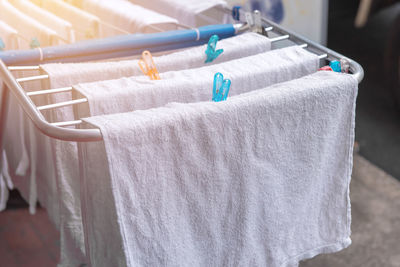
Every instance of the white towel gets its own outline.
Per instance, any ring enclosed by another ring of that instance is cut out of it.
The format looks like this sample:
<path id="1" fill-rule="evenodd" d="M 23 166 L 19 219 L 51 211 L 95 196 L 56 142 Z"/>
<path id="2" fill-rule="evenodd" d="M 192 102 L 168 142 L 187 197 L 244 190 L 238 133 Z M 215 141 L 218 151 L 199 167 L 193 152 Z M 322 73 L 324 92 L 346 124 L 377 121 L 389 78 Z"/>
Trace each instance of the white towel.
<path id="1" fill-rule="evenodd" d="M 46 10 L 39 7 L 28 0 L 11 0 L 10 2 L 17 8 L 21 11 L 33 18 L 44 25 L 57 32 L 58 36 L 62 38 L 60 43 L 73 43 L 75 40 L 75 35 L 72 28 L 72 24 L 65 20 L 58 17 L 50 12 L 46 11 Z"/>
<path id="2" fill-rule="evenodd" d="M 161 80 L 151 80 L 147 77 L 133 77 L 74 85 L 75 90 L 79 92 L 88 99 L 90 113 L 85 112 L 86 106 L 77 107 L 80 117 L 132 111 L 130 110 L 146 109 L 164 105 L 170 102 L 186 102 L 206 101 L 212 98 L 213 79 L 216 72 L 221 72 L 225 78 L 231 79 L 232 83 L 229 95 L 237 95 L 253 89 L 258 89 L 273 84 L 307 75 L 318 70 L 319 60 L 317 56 L 298 46 L 292 46 L 218 64 L 195 69 L 161 73 Z"/>
<path id="3" fill-rule="evenodd" d="M 84 0 L 82 6 L 83 9 L 96 15 L 104 22 L 113 26 L 111 27 L 104 25 L 103 28 L 103 36 L 107 36 L 120 35 L 128 33 L 147 33 L 172 30 L 177 30 L 177 20 L 167 16 L 157 13 L 153 11 L 131 3 L 125 0 L 115 0 L 111 1 L 105 0 Z"/>
<path id="4" fill-rule="evenodd" d="M 12 183 L 9 172 L 8 163 L 8 156 L 5 150 L 2 150 L 2 156 L 3 158 L 0 165 L 1 170 L 0 171 L 0 211 L 5 210 L 8 197 L 8 191 L 9 187 Z M 4 49 L 7 50 L 13 50 L 18 49 L 19 45 L 18 34 L 16 30 L 4 22 L 0 20 L 0 37 L 5 46 Z M 21 146 L 15 145 L 14 149 L 20 151 L 22 160 L 20 162 L 25 163 L 29 163 L 29 160 L 24 142 Z M 2 91 L 3 84 L 0 78 L 0 91 Z M 19 124 L 18 123 L 18 118 L 16 118 L 15 123 Z M 20 111 L 18 111 L 18 115 L 22 115 Z M 18 125 L 14 127 L 19 128 Z M 21 133 L 20 136 L 24 136 Z"/>
<path id="5" fill-rule="evenodd" d="M 77 153 L 77 147 L 76 143 L 57 141 L 53 140 L 54 157 L 56 162 L 58 189 L 58 195 L 53 197 L 53 202 L 48 202 L 57 204 L 56 197 L 60 197 L 60 204 L 61 220 L 60 224 L 61 242 L 61 265 L 79 265 L 84 259 L 84 245 L 80 205 Z M 51 88 L 56 88 L 70 86 L 77 83 L 119 78 L 124 76 L 141 75 L 137 60 L 126 60 L 117 62 L 66 64 L 48 64 L 41 66 L 49 76 Z M 224 52 L 212 64 L 218 63 L 256 54 L 269 50 L 271 46 L 270 40 L 260 35 L 252 33 L 247 33 L 242 35 L 222 40 L 217 44 L 217 48 L 223 48 Z M 153 58 L 160 72 L 200 67 L 204 65 L 206 46 L 199 46 L 167 55 Z M 55 110 L 49 118 L 53 121 L 63 121 L 73 119 L 72 108 Z M 50 99 L 51 103 L 71 100 L 71 94 L 56 94 Z M 52 198 L 51 193 L 47 193 L 47 197 Z"/>
<path id="6" fill-rule="evenodd" d="M 224 12 L 220 10 L 228 5 L 225 0 L 204 0 L 200 1 L 196 0 L 150 0 L 152 1 L 144 0 L 130 0 L 132 3 L 140 5 L 144 7 L 161 13 L 175 18 L 180 22 L 191 27 L 196 27 L 208 24 L 220 24 L 226 21 L 226 17 Z"/>
<path id="7" fill-rule="evenodd" d="M 3 148 L 2 153 L 1 165 L 0 176 L 0 211 L 2 211 L 6 209 L 8 199 L 9 195 L 9 188 L 11 191 L 14 187 L 11 177 L 9 173 L 9 168 L 6 152 Z"/>
<path id="8" fill-rule="evenodd" d="M 36 176 L 35 172 L 31 172 L 28 177 L 26 172 L 29 166 L 36 165 L 36 157 L 30 158 L 31 163 L 27 157 L 25 139 L 26 126 L 31 123 L 23 113 L 21 108 L 15 101 L 11 100 L 14 103 L 9 106 L 8 116 L 9 126 L 5 131 L 11 131 L 15 128 L 19 128 L 17 135 L 9 135 L 14 145 L 10 147 L 6 148 L 7 154 L 16 149 L 21 149 L 22 153 L 19 155 L 21 160 L 16 169 L 16 174 L 22 177 L 16 177 L 14 182 L 16 187 L 21 193 L 24 199 L 29 202 L 31 212 L 34 211 L 37 200 L 36 201 L 35 194 L 36 188 L 35 184 Z M 0 17 L 8 24 L 13 25 L 20 35 L 24 40 L 19 42 L 20 44 L 19 48 L 26 49 L 30 49 L 30 43 L 34 37 L 37 39 L 41 47 L 54 45 L 58 44 L 60 39 L 55 31 L 54 31 L 25 14 L 14 7 L 8 1 L 0 0 Z M 22 85 L 28 91 L 40 89 L 41 82 L 29 82 Z M 29 71 L 16 72 L 15 77 L 26 76 L 36 75 Z M 19 136 L 18 142 L 15 142 L 15 136 Z M 10 161 L 15 162 L 15 159 L 8 158 Z M 30 143 L 31 146 L 35 144 Z"/>
<path id="9" fill-rule="evenodd" d="M 20 41 L 20 48 L 25 49 L 30 49 L 30 43 L 32 40 L 32 38 L 36 38 L 39 42 L 41 47 L 49 46 L 57 43 L 58 40 L 57 33 L 49 28 L 30 17 L 17 9 L 13 6 L 6 0 L 0 0 L 0 15 L 2 20 L 13 27 L 17 30 L 19 34 L 25 38 L 24 42 Z"/>
<path id="10" fill-rule="evenodd" d="M 60 0 L 30 0 L 39 6 L 51 12 L 57 16 L 71 23 L 74 29 L 75 33 L 76 40 L 83 40 L 96 38 L 100 38 L 100 22 L 99 18 L 87 12 L 67 3 Z"/>
<path id="11" fill-rule="evenodd" d="M 355 100 L 357 92 L 357 81 L 349 75 L 330 72 L 319 72 L 312 75 L 232 98 L 224 102 L 206 102 L 190 104 L 171 104 L 163 108 L 87 118 L 86 121 L 101 129 L 104 142 L 82 144 L 84 158 L 83 193 L 87 198 L 86 215 L 88 233 L 95 251 L 90 250 L 92 266 L 296 266 L 299 261 L 323 253 L 335 252 L 350 245 L 350 220 L 349 184 L 351 175 L 354 134 Z M 107 161 L 98 161 L 101 152 Z"/>
<path id="12" fill-rule="evenodd" d="M 0 20 L 0 37 L 5 45 L 4 50 L 13 50 L 18 49 L 19 46 L 18 33 L 14 28 L 7 24 L 3 21 Z"/>
<path id="13" fill-rule="evenodd" d="M 85 107 L 77 107 L 78 117 L 105 114 L 158 107 L 174 101 L 185 102 L 207 101 L 211 99 L 212 93 L 213 75 L 220 70 L 226 77 L 232 80 L 231 96 L 269 85 L 274 83 L 288 80 L 315 72 L 318 68 L 319 60 L 317 56 L 299 47 L 290 47 L 231 61 L 207 67 L 173 72 L 161 73 L 162 80 L 155 82 L 132 77 L 122 79 L 76 85 L 75 88 L 89 98 L 90 113 Z M 109 254 L 104 254 L 104 258 L 97 253 L 97 242 L 101 242 L 98 236 L 91 238 L 92 232 L 84 232 L 90 240 L 86 247 L 91 259 L 96 259 L 96 263 L 92 262 L 92 266 L 101 266 L 101 262 L 106 262 L 104 266 L 116 266 L 116 262 L 110 262 L 113 251 Z M 104 102 L 103 94 L 108 95 L 108 103 Z M 121 92 L 120 88 L 124 88 L 126 93 Z M 94 252 L 91 247 L 95 245 Z M 111 94 L 106 93 L 111 89 Z M 85 199 L 82 205 L 86 205 Z M 90 206 L 82 209 L 90 209 Z M 93 90 L 96 86 L 97 91 Z"/>

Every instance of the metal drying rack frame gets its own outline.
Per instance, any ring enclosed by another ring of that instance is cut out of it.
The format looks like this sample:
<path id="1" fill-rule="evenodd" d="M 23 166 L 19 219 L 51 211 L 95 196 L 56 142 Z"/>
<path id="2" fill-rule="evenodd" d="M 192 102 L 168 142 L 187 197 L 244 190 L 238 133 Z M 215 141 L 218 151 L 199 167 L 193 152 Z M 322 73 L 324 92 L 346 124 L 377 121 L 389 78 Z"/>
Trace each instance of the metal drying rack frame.
<path id="1" fill-rule="evenodd" d="M 25 66 L 23 65 L 51 62 L 74 62 L 96 60 L 141 54 L 144 47 L 153 51 L 163 51 L 197 45 L 207 42 L 211 34 L 219 34 L 220 38 L 225 38 L 251 30 L 247 23 L 238 23 L 236 24 L 212 25 L 195 29 L 156 33 L 157 45 L 153 43 L 144 43 L 144 34 L 138 38 L 130 37 L 126 38 L 120 37 L 109 38 L 104 40 L 93 40 L 78 44 L 67 45 L 60 48 L 56 47 L 21 51 L 11 51 L 0 54 L 0 77 L 7 86 L 3 86 L 0 121 L 0 140 L 2 145 L 9 102 L 9 95 L 11 91 L 24 111 L 38 129 L 44 134 L 50 137 L 67 141 L 85 142 L 102 140 L 102 135 L 99 129 L 86 129 L 68 128 L 64 127 L 82 124 L 81 120 L 51 123 L 46 120 L 41 111 L 79 104 L 88 102 L 85 98 L 79 99 L 37 107 L 29 97 L 33 96 L 72 91 L 72 87 L 27 92 L 22 88 L 21 83 L 38 80 L 49 79 L 48 75 L 40 75 L 31 77 L 15 78 L 10 71 L 40 70 L 40 66 Z M 319 55 L 319 59 L 338 60 L 345 58 L 350 64 L 350 72 L 360 83 L 364 76 L 364 71 L 360 64 L 326 47 L 305 38 L 265 18 L 261 18 L 263 31 L 267 37 L 270 32 L 278 35 L 271 39 L 271 43 L 287 40 L 308 50 Z M 172 33 L 173 43 L 168 37 L 167 33 Z M 233 11 L 228 9 L 222 10 L 227 13 Z M 148 47 L 142 45 L 150 45 Z"/>

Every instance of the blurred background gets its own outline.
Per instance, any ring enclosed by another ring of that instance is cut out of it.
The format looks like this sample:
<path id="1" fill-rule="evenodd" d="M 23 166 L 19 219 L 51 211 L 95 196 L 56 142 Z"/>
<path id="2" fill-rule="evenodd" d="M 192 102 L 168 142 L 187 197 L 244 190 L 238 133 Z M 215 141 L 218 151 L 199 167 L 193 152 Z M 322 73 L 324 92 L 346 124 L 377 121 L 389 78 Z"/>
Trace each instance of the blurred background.
<path id="1" fill-rule="evenodd" d="M 353 221 L 352 226 L 352 235 L 353 245 L 341 252 L 329 255 L 322 255 L 303 263 L 302 266 L 400 266 L 400 84 L 400 0 L 279 0 L 235 1 L 229 3 L 244 5 L 248 8 L 261 10 L 263 15 L 328 47 L 359 62 L 364 67 L 365 77 L 359 87 L 356 118 L 356 144 L 351 192 Z M 31 216 L 27 211 L 27 205 L 19 195 L 17 191 L 13 191 L 9 200 L 6 212 L 0 213 L 0 239 L 6 242 L 0 242 L 0 256 L 8 266 L 56 266 L 59 257 L 58 234 L 49 221 L 44 210 L 40 208 L 35 216 Z"/>

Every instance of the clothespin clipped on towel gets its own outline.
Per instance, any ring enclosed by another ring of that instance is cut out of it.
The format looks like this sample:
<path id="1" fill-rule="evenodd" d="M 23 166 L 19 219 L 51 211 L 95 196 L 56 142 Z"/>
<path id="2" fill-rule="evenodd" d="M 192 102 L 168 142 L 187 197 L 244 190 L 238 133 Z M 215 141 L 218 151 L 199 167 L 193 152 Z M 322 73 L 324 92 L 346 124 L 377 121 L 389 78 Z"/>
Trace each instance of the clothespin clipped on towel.
<path id="1" fill-rule="evenodd" d="M 5 48 L 5 44 L 2 38 L 0 38 L 0 51 L 3 51 Z"/>
<path id="2" fill-rule="evenodd" d="M 213 88 L 213 94 L 212 101 L 216 102 L 225 101 L 227 98 L 230 88 L 231 84 L 231 80 L 227 79 L 224 80 L 223 74 L 219 73 L 216 73 L 214 77 Z"/>
<path id="3" fill-rule="evenodd" d="M 331 61 L 328 66 L 321 67 L 319 70 L 326 71 L 332 71 L 337 72 L 348 73 L 349 72 L 350 64 L 348 60 L 344 58 L 343 58 L 339 60 L 341 61 L 335 60 Z"/>
<path id="4" fill-rule="evenodd" d="M 140 68 L 145 75 L 149 76 L 151 80 L 160 80 L 159 72 L 158 71 L 154 63 L 152 56 L 150 52 L 146 50 L 142 54 L 142 58 L 138 63 Z"/>
<path id="5" fill-rule="evenodd" d="M 212 35 L 209 40 L 205 53 L 207 56 L 207 58 L 205 62 L 206 63 L 212 62 L 215 59 L 221 54 L 222 54 L 224 50 L 222 49 L 220 49 L 216 50 L 216 46 L 219 39 L 218 35 Z"/>
<path id="6" fill-rule="evenodd" d="M 33 49 L 40 47 L 40 43 L 38 39 L 36 37 L 32 38 L 32 39 L 30 43 L 30 48 Z"/>

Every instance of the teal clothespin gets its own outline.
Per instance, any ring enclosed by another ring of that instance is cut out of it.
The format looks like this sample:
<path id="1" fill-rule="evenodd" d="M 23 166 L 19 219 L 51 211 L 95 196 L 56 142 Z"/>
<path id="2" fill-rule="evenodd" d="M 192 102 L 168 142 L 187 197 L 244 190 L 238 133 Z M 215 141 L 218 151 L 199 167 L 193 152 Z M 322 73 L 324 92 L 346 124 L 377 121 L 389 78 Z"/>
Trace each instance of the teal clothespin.
<path id="1" fill-rule="evenodd" d="M 335 61 L 331 61 L 329 64 L 330 68 L 331 67 L 333 71 L 337 72 L 341 72 L 341 65 L 340 61 L 334 60 Z"/>
<path id="2" fill-rule="evenodd" d="M 216 102 L 225 101 L 227 98 L 230 88 L 231 84 L 231 80 L 227 79 L 224 80 L 224 78 L 222 74 L 218 72 L 214 75 L 213 90 L 213 94 L 212 101 Z"/>
<path id="3" fill-rule="evenodd" d="M 5 48 L 5 44 L 2 38 L 0 38 L 0 51 L 3 51 Z"/>
<path id="4" fill-rule="evenodd" d="M 222 49 L 220 49 L 216 50 L 216 46 L 219 39 L 218 35 L 212 35 L 209 40 L 206 51 L 205 52 L 207 56 L 207 58 L 205 62 L 206 63 L 212 62 L 215 59 L 221 54 L 222 54 L 224 50 Z"/>
<path id="5" fill-rule="evenodd" d="M 40 47 L 40 43 L 38 39 L 35 37 L 33 38 L 32 39 L 30 44 L 30 48 L 33 49 Z"/>

